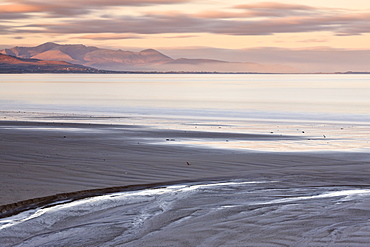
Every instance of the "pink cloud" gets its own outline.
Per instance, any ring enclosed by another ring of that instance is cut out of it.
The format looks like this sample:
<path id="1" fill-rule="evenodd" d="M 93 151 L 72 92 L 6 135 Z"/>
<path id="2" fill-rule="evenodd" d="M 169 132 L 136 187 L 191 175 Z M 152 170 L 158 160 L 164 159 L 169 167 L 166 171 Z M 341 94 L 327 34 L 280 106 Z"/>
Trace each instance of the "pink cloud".
<path id="1" fill-rule="evenodd" d="M 285 4 L 273 2 L 261 2 L 263 3 L 246 4 L 234 6 L 234 9 L 238 10 L 243 12 L 225 11 L 207 11 L 196 14 L 194 16 L 202 18 L 213 18 L 217 19 L 220 18 L 230 18 L 263 17 L 273 17 L 296 16 L 307 16 L 319 13 L 319 9 L 312 7 L 304 5 L 290 4 Z"/>
<path id="2" fill-rule="evenodd" d="M 32 12 L 36 12 L 44 14 L 47 14 L 48 18 L 59 17 L 66 17 L 77 16 L 89 13 L 93 10 L 97 10 L 102 9 L 109 7 L 115 6 L 120 7 L 128 7 L 126 6 L 134 7 L 163 4 L 176 4 L 190 2 L 194 0 L 104 0 L 78 0 L 80 1 L 72 0 L 54 0 L 50 1 L 24 0 L 10 0 L 7 4 L 1 5 L 0 13 L 20 13 L 27 14 Z M 21 18 L 20 16 L 13 16 L 15 17 L 8 16 L 12 19 Z M 22 17 L 27 18 L 27 15 Z"/>
<path id="3" fill-rule="evenodd" d="M 1 13 L 22 13 L 37 12 L 41 12 L 46 10 L 45 6 L 43 5 L 22 4 L 3 4 L 5 5 L 1 5 L 0 12 Z"/>
<path id="4" fill-rule="evenodd" d="M 305 5 L 293 4 L 288 4 L 273 2 L 263 2 L 259 3 L 249 4 L 244 4 L 235 6 L 235 8 L 244 9 L 261 9 L 286 10 L 290 10 L 288 9 L 295 10 L 316 10 L 316 8 L 309 6 Z"/>
<path id="5" fill-rule="evenodd" d="M 137 35 L 121 34 L 89 34 L 85 35 L 79 36 L 72 38 L 75 39 L 82 39 L 101 40 L 107 40 L 112 39 L 110 40 L 127 39 L 139 39 L 144 38 Z"/>

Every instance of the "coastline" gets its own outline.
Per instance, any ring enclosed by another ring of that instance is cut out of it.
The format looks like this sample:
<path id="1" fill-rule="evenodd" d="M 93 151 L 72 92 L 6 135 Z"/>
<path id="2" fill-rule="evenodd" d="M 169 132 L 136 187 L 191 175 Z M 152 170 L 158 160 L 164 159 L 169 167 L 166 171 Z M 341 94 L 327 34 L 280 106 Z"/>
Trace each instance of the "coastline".
<path id="1" fill-rule="evenodd" d="M 97 71 L 88 71 L 90 70 L 94 70 L 94 68 L 87 67 L 85 71 L 73 71 L 57 70 L 53 71 L 47 70 L 22 70 L 18 69 L 2 70 L 0 68 L 0 74 L 191 74 L 207 74 L 226 75 L 230 74 L 241 75 L 286 75 L 366 75 L 370 74 L 370 72 L 366 71 L 356 71 L 334 72 L 315 72 L 311 73 L 307 72 L 297 72 L 293 73 L 281 72 L 282 73 L 274 72 L 219 72 L 215 71 L 211 72 L 203 71 L 199 72 L 195 71 L 121 71 L 101 70 L 95 69 Z"/>

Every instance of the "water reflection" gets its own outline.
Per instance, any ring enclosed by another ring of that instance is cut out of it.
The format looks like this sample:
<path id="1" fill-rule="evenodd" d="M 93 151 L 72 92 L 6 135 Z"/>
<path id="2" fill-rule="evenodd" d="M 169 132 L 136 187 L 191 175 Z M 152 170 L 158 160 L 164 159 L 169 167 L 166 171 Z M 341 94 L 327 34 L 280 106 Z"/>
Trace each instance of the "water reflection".
<path id="1" fill-rule="evenodd" d="M 3 75 L 0 80 L 0 102 L 6 107 L 2 110 L 23 109 L 31 109 L 43 111 L 91 112 L 122 113 L 138 112 L 148 114 L 178 114 L 193 115 L 192 111 L 201 115 L 238 116 L 251 117 L 256 116 L 268 118 L 285 118 L 297 114 L 302 118 L 309 118 L 318 114 L 330 114 L 321 118 L 327 118 L 331 115 L 367 115 L 370 104 L 370 76 L 366 75 L 53 75 L 33 74 L 31 75 Z"/>

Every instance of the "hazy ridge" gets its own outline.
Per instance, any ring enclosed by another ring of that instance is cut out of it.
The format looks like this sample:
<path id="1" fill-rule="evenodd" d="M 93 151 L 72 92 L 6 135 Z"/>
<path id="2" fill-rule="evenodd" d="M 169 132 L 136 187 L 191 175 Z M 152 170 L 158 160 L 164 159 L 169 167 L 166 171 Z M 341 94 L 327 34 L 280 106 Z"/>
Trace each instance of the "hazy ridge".
<path id="1" fill-rule="evenodd" d="M 75 45 L 64 45 L 48 42 L 35 47 L 16 47 L 0 50 L 0 53 L 26 59 L 37 59 L 51 61 L 62 61 L 74 64 L 86 66 L 98 69 L 120 71 L 159 71 L 200 72 L 240 72 L 273 73 L 296 73 L 301 71 L 292 67 L 276 64 L 262 64 L 250 62 L 232 62 L 208 59 L 190 59 L 184 58 L 174 59 L 154 49 L 148 49 L 137 52 L 118 50 L 103 49 L 79 44 Z"/>

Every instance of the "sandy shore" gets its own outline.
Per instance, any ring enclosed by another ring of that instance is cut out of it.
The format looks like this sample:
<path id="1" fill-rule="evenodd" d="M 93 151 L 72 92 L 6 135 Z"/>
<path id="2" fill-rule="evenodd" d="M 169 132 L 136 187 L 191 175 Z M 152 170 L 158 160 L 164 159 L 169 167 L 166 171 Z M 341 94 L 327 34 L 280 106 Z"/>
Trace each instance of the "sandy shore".
<path id="1" fill-rule="evenodd" d="M 184 180 L 207 180 L 221 178 L 244 178 L 259 179 L 288 178 L 305 186 L 348 185 L 370 186 L 370 154 L 343 152 L 298 152 L 294 153 L 282 152 L 255 152 L 236 150 L 209 149 L 193 146 L 169 144 L 169 140 L 185 138 L 220 138 L 250 140 L 274 140 L 296 138 L 291 136 L 236 134 L 218 132 L 162 130 L 135 125 L 119 125 L 57 122 L 54 118 L 41 121 L 0 121 L 0 179 L 1 183 L 0 196 L 0 206 L 29 199 L 76 191 L 120 186 L 146 184 Z"/>

